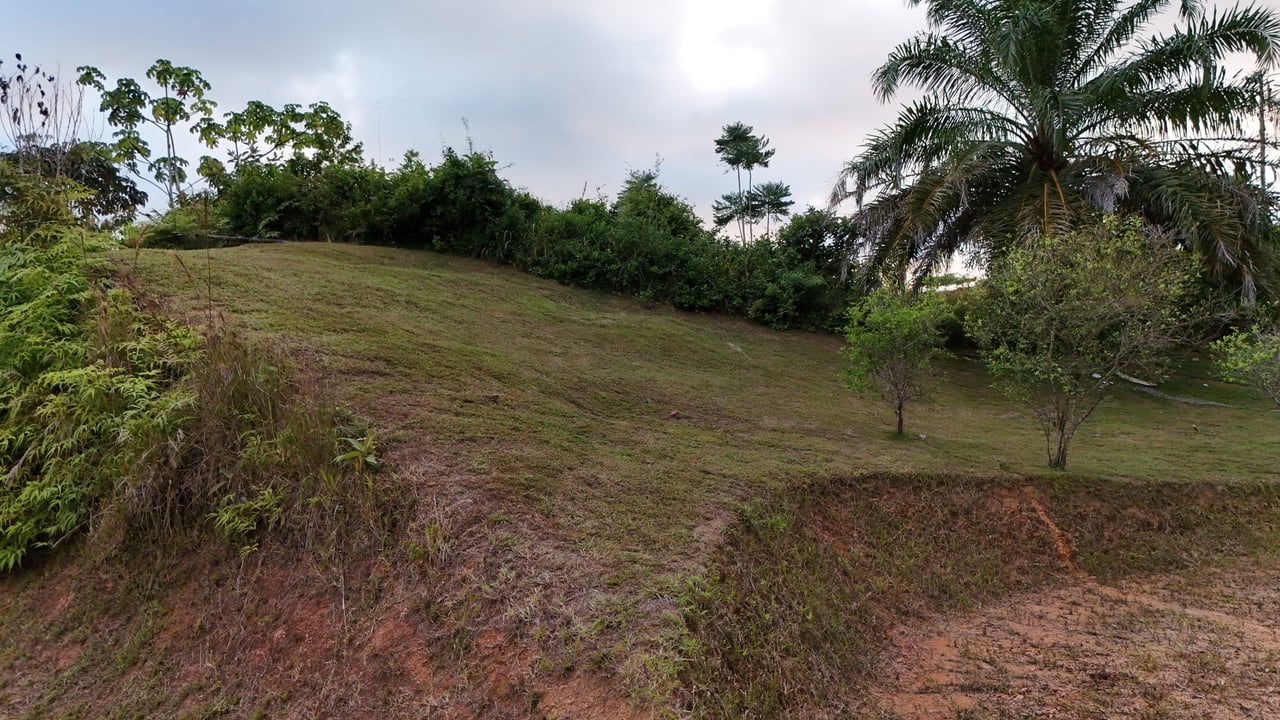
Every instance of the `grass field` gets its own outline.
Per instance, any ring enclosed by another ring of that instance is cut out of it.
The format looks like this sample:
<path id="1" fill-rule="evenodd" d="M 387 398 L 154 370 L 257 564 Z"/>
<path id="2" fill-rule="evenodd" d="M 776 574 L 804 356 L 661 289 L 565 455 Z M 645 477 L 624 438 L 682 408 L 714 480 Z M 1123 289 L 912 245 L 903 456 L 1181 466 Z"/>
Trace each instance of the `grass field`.
<path id="1" fill-rule="evenodd" d="M 527 668 L 532 677 L 569 678 L 589 669 L 620 680 L 636 707 L 709 706 L 732 708 L 739 700 L 711 697 L 730 674 L 715 646 L 733 638 L 690 626 L 690 612 L 774 634 L 751 612 L 841 606 L 858 593 L 883 593 L 881 608 L 867 619 L 883 635 L 901 604 L 907 614 L 959 606 L 1044 582 L 1056 570 L 1051 547 L 1033 515 L 983 517 L 987 510 L 1032 485 L 1081 542 L 1080 557 L 1096 574 L 1162 570 L 1203 538 L 1212 540 L 1206 553 L 1259 552 L 1275 530 L 1269 489 L 1253 515 L 1232 498 L 1192 523 L 1159 498 L 1209 484 L 1252 488 L 1276 479 L 1280 417 L 1268 400 L 1214 379 L 1208 358 L 1190 354 L 1157 395 L 1122 386 L 1077 433 L 1066 474 L 1047 471 L 1043 439 L 1021 406 L 995 393 L 977 361 L 953 359 L 933 399 L 906 408 L 907 438 L 893 437 L 890 407 L 842 388 L 838 338 L 822 334 L 772 331 L 731 318 L 687 313 L 626 298 L 568 288 L 488 263 L 430 253 L 334 244 L 279 244 L 183 253 L 148 251 L 119 258 L 172 311 L 198 323 L 216 318 L 325 383 L 338 403 L 370 420 L 383 454 L 419 500 L 414 515 L 382 562 L 424 564 L 429 570 L 412 583 L 388 569 L 364 603 L 372 639 L 391 608 L 409 607 L 433 648 L 490 680 L 466 679 L 466 693 L 494 685 L 484 666 L 495 662 L 489 630 L 535 652 L 501 661 Z M 707 599 L 754 598 L 752 577 L 789 577 L 803 597 L 769 595 L 737 608 L 706 608 Z M 1114 534 L 1130 507 L 1164 518 L 1180 545 L 1164 553 L 1160 532 Z M 1242 548 L 1220 539 L 1258 522 L 1266 525 Z M 785 668 L 747 689 L 769 694 L 791 677 Z M 838 563 L 824 558 L 823 538 L 856 551 Z M 822 585 L 855 567 L 867 572 L 837 592 Z M 847 653 L 833 652 L 832 671 L 861 672 Z M 986 554 L 970 551 L 993 533 L 1005 538 Z M 778 649 L 816 640 L 776 635 Z M 863 543 L 883 549 L 865 557 L 855 550 Z"/>

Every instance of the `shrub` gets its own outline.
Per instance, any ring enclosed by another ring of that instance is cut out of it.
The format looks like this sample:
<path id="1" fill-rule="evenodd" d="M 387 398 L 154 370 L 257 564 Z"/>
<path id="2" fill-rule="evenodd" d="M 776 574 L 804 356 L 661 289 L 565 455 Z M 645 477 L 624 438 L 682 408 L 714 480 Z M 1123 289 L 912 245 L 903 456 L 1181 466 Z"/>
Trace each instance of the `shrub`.
<path id="1" fill-rule="evenodd" d="M 345 470 L 333 462 L 343 435 L 368 435 L 362 428 L 342 427 L 333 406 L 315 386 L 293 382 L 281 364 L 222 329 L 203 332 L 142 312 L 130 290 L 109 285 L 95 251 L 106 244 L 105 238 L 80 230 L 65 211 L 66 200 L 56 188 L 28 183 L 22 193 L 6 200 L 0 220 L 0 427 L 0 463 L 8 470 L 0 489 L 0 571 L 16 568 L 31 551 L 52 546 L 90 524 L 99 538 L 161 538 L 211 519 L 223 532 L 242 534 L 278 526 L 308 547 L 328 552 L 343 544 L 376 540 L 396 513 L 378 506 L 391 497 L 361 471 Z M 44 214 L 44 222 L 32 226 L 22 219 Z M 61 205 L 65 213 L 36 212 Z"/>
<path id="2" fill-rule="evenodd" d="M 1219 363 L 1223 377 L 1229 381 L 1245 384 L 1261 391 L 1270 397 L 1276 404 L 1280 406 L 1280 328 L 1268 327 L 1263 324 L 1256 324 L 1250 328 L 1239 330 L 1213 343 L 1212 347 L 1219 355 Z"/>

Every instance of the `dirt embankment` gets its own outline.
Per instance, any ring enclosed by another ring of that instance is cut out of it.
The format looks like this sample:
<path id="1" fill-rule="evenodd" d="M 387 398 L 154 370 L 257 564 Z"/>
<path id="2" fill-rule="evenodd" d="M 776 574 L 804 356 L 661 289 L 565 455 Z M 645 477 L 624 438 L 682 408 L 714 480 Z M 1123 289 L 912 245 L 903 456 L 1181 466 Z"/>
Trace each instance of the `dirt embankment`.
<path id="1" fill-rule="evenodd" d="M 1280 711 L 1276 689 L 1280 665 L 1280 568 L 1265 548 L 1275 546 L 1276 490 L 1267 488 L 1036 485 L 958 478 L 877 477 L 815 485 L 784 499 L 743 506 L 707 546 L 706 570 L 651 611 L 682 623 L 650 644 L 668 643 L 673 697 L 639 698 L 615 670 L 638 653 L 604 622 L 603 601 L 626 604 L 628 595 L 596 596 L 591 559 L 556 541 L 531 518 L 494 519 L 486 506 L 440 490 L 405 532 L 414 542 L 392 548 L 384 558 L 329 565 L 270 546 L 243 557 L 222 546 L 160 559 L 138 552 L 129 560 L 96 561 L 70 553 L 0 583 L 0 715 L 16 717 L 129 717 L 560 718 L 642 718 L 668 710 L 697 717 L 1019 717 L 1267 717 Z"/>

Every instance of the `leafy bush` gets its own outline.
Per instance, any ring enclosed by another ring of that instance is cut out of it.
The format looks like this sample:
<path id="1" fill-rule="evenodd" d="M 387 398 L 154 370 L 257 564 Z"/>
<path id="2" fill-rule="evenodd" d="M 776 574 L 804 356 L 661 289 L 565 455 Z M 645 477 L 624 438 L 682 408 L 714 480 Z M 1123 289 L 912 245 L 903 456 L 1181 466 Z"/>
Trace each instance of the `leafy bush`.
<path id="1" fill-rule="evenodd" d="M 1045 436 L 1050 468 L 1065 469 L 1068 447 L 1079 425 L 1089 418 L 1120 374 L 1154 374 L 1166 364 L 1172 351 L 1192 339 L 1210 312 L 1188 309 L 1195 300 L 1196 275 L 1191 256 L 1136 220 L 1112 216 L 1082 225 L 1072 232 L 1033 238 L 991 263 L 987 280 L 975 290 L 967 318 L 970 334 L 981 344 L 988 367 L 1006 392 L 1027 402 Z"/>
<path id="2" fill-rule="evenodd" d="M 294 162 L 277 165 L 241 163 L 235 173 L 220 178 L 217 209 L 230 234 L 309 240 L 347 241 L 433 249 L 511 264 L 565 284 L 628 294 L 689 310 L 734 313 L 779 329 L 793 327 L 838 329 L 852 292 L 845 265 L 852 228 L 848 222 L 813 209 L 798 218 L 773 241 L 765 238 L 745 246 L 719 238 L 704 229 L 690 205 L 660 186 L 656 170 L 631 172 L 614 201 L 580 199 L 561 209 L 552 208 L 503 181 L 491 153 L 445 149 L 440 164 L 428 168 L 415 152 L 408 152 L 399 168 L 390 171 L 368 166 L 332 164 L 319 168 Z"/>
<path id="3" fill-rule="evenodd" d="M 1224 378 L 1230 381 L 1245 384 L 1263 392 L 1280 406 L 1280 328 L 1268 327 L 1262 324 L 1256 324 L 1250 328 L 1239 330 L 1213 343 L 1212 347 L 1220 355 L 1219 364 Z"/>
<path id="4" fill-rule="evenodd" d="M 64 194 L 41 184 L 27 184 L 0 209 L 0 407 L 0 462 L 8 470 L 0 489 L 0 571 L 16 568 L 32 550 L 53 546 L 90 524 L 99 538 L 161 537 L 210 519 L 226 534 L 242 534 L 278 526 L 310 548 L 332 551 L 340 544 L 378 539 L 394 514 L 380 505 L 389 498 L 361 472 L 345 471 L 334 462 L 342 435 L 368 435 L 361 427 L 344 427 L 319 388 L 292 382 L 279 364 L 222 329 L 203 332 L 140 311 L 132 292 L 109 284 L 95 253 L 106 241 L 73 225 Z M 32 226 L 26 220 L 39 215 L 45 220 Z"/>

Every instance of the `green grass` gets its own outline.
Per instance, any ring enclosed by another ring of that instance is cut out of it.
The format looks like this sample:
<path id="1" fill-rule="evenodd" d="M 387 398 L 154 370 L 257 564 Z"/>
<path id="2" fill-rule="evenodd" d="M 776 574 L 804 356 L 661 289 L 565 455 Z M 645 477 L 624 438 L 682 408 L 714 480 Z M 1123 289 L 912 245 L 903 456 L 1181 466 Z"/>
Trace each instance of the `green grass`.
<path id="1" fill-rule="evenodd" d="M 993 391 L 980 364 L 961 359 L 946 364 L 947 379 L 930 401 L 906 408 L 907 438 L 894 438 L 890 407 L 842 388 L 838 338 L 822 334 L 772 331 L 734 319 L 686 313 L 617 296 L 571 289 L 488 263 L 424 252 L 327 244 L 280 244 L 184 253 L 141 252 L 135 270 L 147 286 L 194 320 L 222 312 L 262 341 L 286 350 L 302 370 L 325 377 L 339 403 L 368 418 L 393 466 L 418 478 L 421 493 L 447 499 L 420 504 L 424 514 L 403 543 L 405 563 L 475 581 L 424 605 L 423 616 L 440 619 L 461 658 L 482 618 L 500 618 L 523 639 L 548 648 L 539 665 L 554 673 L 576 665 L 618 672 L 638 696 L 662 700 L 675 682 L 710 682 L 690 668 L 689 632 L 671 598 L 685 591 L 689 578 L 743 561 L 769 574 L 793 552 L 792 568 L 810 563 L 816 578 L 839 569 L 816 556 L 813 536 L 772 558 L 756 545 L 742 551 L 750 560 L 715 554 L 721 527 L 752 527 L 741 508 L 791 497 L 839 478 L 964 478 L 1043 486 L 1083 537 L 1104 537 L 1103 527 L 1076 513 L 1071 488 L 1188 487 L 1207 482 L 1246 486 L 1273 479 L 1280 450 L 1280 415 L 1254 393 L 1213 380 L 1202 358 L 1161 385 L 1171 395 L 1223 402 L 1233 407 L 1187 404 L 1122 386 L 1077 433 L 1066 474 L 1047 471 L 1043 439 L 1021 406 Z M 919 576 L 920 596 L 942 607 L 1020 586 L 984 556 L 974 557 L 990 586 L 936 588 L 948 567 Z M 1160 532 L 1083 557 L 1105 574 L 1138 556 L 1138 542 L 1160 542 Z M 476 500 L 465 523 L 449 514 L 460 494 Z M 875 506 L 854 505 L 867 511 L 868 532 L 915 520 L 876 521 Z M 956 558 L 980 533 L 938 547 Z M 918 533 L 945 526 L 946 515 L 919 520 Z M 819 594 L 793 602 L 838 605 L 842 597 Z M 894 497 L 895 506 L 911 507 L 911 496 Z M 927 543 L 903 551 L 933 553 Z M 1137 570 L 1164 567 L 1142 559 Z M 890 552 L 875 567 L 897 562 Z"/>
<path id="2" fill-rule="evenodd" d="M 981 366 L 961 359 L 948 365 L 948 380 L 931 402 L 907 407 L 910 441 L 891 439 L 889 408 L 843 390 L 839 377 L 838 339 L 824 334 L 779 333 L 732 319 L 643 306 L 630 299 L 565 288 L 504 267 L 431 253 L 343 245 L 285 244 L 182 254 L 189 277 L 177 267 L 174 253 L 142 253 L 139 272 L 162 292 L 179 295 L 188 309 L 198 311 L 206 301 L 205 278 L 211 279 L 213 302 L 253 329 L 299 351 L 300 361 L 337 379 L 342 401 L 389 429 L 391 440 L 451 446 L 475 473 L 517 488 L 523 475 L 537 474 L 550 498 L 612 514 L 608 526 L 630 536 L 635 500 L 657 497 L 699 505 L 817 475 L 883 471 L 1042 474 L 1043 442 L 1019 406 L 991 391 Z M 1156 398 L 1123 386 L 1082 429 L 1068 465 L 1074 475 L 1159 480 L 1243 479 L 1268 474 L 1280 446 L 1280 416 L 1246 391 L 1219 383 L 1202 393 L 1190 393 L 1199 377 L 1169 380 L 1170 393 L 1247 403 L 1242 409 L 1194 406 Z"/>

